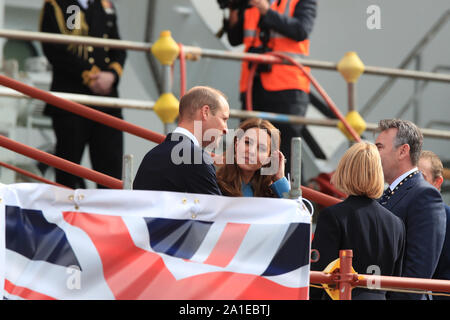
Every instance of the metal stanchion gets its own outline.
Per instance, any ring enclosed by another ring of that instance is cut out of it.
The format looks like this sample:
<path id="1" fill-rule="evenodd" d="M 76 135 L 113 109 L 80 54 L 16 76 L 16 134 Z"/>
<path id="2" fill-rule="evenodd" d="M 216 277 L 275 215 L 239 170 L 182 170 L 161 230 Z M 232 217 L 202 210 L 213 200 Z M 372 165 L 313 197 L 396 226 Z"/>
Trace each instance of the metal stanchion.
<path id="1" fill-rule="evenodd" d="M 352 272 L 352 266 L 353 250 L 340 250 L 339 254 L 340 264 L 340 270 L 339 274 L 340 276 L 338 288 L 339 288 L 339 300 L 351 300 L 352 282 L 354 278 L 354 274 Z"/>
<path id="2" fill-rule="evenodd" d="M 356 99 L 356 83 L 361 74 L 364 72 L 365 66 L 355 52 L 347 52 L 338 64 L 337 68 L 347 83 L 348 99 L 348 112 L 345 118 L 351 127 L 360 135 L 366 130 L 367 125 L 356 109 L 357 102 Z M 339 122 L 338 127 L 349 140 L 350 147 L 354 141 L 355 142 L 354 138 L 347 130 L 341 122 Z"/>
<path id="3" fill-rule="evenodd" d="M 132 190 L 133 179 L 132 175 L 133 169 L 133 155 L 129 154 L 125 154 L 123 158 L 122 177 L 123 185 L 123 189 L 126 190 Z"/>
<path id="4" fill-rule="evenodd" d="M 290 184 L 291 188 L 289 194 L 289 199 L 297 199 L 302 196 L 301 185 L 301 138 L 297 137 L 291 138 L 291 155 Z"/>
<path id="5" fill-rule="evenodd" d="M 172 86 L 172 80 L 171 67 L 178 56 L 180 50 L 178 45 L 171 36 L 170 31 L 166 30 L 161 32 L 160 37 L 156 43 L 152 47 L 152 53 L 158 60 L 162 64 L 163 68 L 162 89 L 163 93 L 161 94 L 154 107 L 154 110 L 164 124 L 164 131 L 167 135 L 169 128 L 169 124 L 173 123 L 178 115 L 179 106 L 179 102 L 171 92 Z"/>

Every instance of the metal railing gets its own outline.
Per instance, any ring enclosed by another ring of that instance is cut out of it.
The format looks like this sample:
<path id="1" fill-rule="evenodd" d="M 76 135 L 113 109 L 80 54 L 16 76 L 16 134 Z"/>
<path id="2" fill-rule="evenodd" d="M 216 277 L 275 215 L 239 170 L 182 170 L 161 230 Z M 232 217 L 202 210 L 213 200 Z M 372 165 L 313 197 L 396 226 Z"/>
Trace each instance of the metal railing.
<path id="1" fill-rule="evenodd" d="M 109 48 L 122 49 L 141 51 L 150 51 L 153 43 L 109 39 L 81 36 L 71 36 L 49 33 L 16 30 L 0 29 L 0 37 L 12 39 L 47 42 L 51 43 L 89 45 L 96 47 L 103 47 L 108 46 Z M 184 53 L 187 60 L 196 60 L 202 57 L 230 60 L 262 62 L 262 63 L 289 64 L 289 62 L 277 57 L 271 56 L 263 57 L 259 54 L 239 52 L 233 52 L 221 50 L 203 48 L 192 46 L 184 46 Z M 365 66 L 364 73 L 372 75 L 385 76 L 443 82 L 450 83 L 450 75 L 436 73 L 375 66 Z M 294 57 L 296 61 L 308 67 L 320 69 L 337 71 L 337 63 L 325 61 L 307 59 Z"/>
<path id="2" fill-rule="evenodd" d="M 413 293 L 428 294 L 428 291 L 445 292 L 450 293 L 450 280 L 429 279 L 417 278 L 399 277 L 376 275 L 371 275 L 352 273 L 352 262 L 353 254 L 352 250 L 340 250 L 339 255 L 339 267 L 330 273 L 315 271 L 310 271 L 310 283 L 334 285 L 338 293 L 338 300 L 351 300 L 352 297 L 351 292 L 354 287 L 371 289 L 372 290 L 409 292 Z"/>
<path id="3" fill-rule="evenodd" d="M 117 98 L 99 97 L 87 95 L 67 93 L 57 92 L 48 92 L 55 96 L 61 98 L 88 105 L 93 105 L 105 107 L 142 110 L 145 111 L 153 111 L 155 102 L 151 101 Z M 249 111 L 234 109 L 230 109 L 230 118 L 244 119 L 256 117 L 262 118 L 273 122 L 282 123 L 287 123 L 316 126 L 336 128 L 340 120 L 334 119 L 317 119 L 298 116 L 257 111 Z M 433 129 L 428 128 L 421 128 L 424 137 L 446 139 L 450 139 L 450 131 Z M 11 89 L 5 88 L 0 88 L 0 96 L 27 99 L 33 99 L 33 98 Z M 377 124 L 373 123 L 367 123 L 366 131 L 373 132 L 377 132 Z"/>
<path id="4" fill-rule="evenodd" d="M 416 45 L 401 63 L 398 67 L 398 69 L 402 70 L 408 66 L 424 49 L 430 42 L 434 37 L 443 27 L 450 19 L 450 10 L 447 10 L 430 29 L 419 41 Z M 397 79 L 395 77 L 391 77 L 385 81 L 382 85 L 373 95 L 361 109 L 361 113 L 363 116 L 368 114 L 376 105 L 387 93 Z M 425 79 L 418 79 L 421 80 L 427 80 Z"/>

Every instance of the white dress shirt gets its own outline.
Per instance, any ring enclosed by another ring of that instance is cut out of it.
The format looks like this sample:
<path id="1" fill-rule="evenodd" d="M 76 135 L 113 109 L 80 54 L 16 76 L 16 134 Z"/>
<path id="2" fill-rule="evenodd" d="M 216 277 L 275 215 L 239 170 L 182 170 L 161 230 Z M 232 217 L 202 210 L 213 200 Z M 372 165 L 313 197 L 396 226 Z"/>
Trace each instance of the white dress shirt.
<path id="1" fill-rule="evenodd" d="M 191 140 L 192 140 L 195 146 L 200 147 L 199 143 L 197 139 L 191 132 L 184 128 L 180 127 L 176 127 L 173 131 L 172 133 L 177 133 L 182 134 L 186 136 Z"/>
<path id="2" fill-rule="evenodd" d="M 89 4 L 89 0 L 78 0 L 79 4 L 85 9 L 87 9 L 87 8 Z"/>

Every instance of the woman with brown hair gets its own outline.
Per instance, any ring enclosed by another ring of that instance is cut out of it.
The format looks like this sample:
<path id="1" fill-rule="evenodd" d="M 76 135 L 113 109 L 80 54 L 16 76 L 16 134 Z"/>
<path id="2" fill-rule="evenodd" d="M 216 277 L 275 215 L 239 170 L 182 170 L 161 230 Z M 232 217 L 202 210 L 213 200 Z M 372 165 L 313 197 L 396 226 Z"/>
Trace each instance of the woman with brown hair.
<path id="1" fill-rule="evenodd" d="M 283 154 L 279 151 L 280 139 L 279 131 L 269 121 L 256 118 L 251 118 L 242 122 L 234 137 L 231 147 L 227 149 L 227 153 L 224 159 L 225 164 L 219 166 L 217 173 L 217 178 L 219 186 L 223 194 L 227 196 L 262 197 L 283 197 L 283 193 L 289 192 L 289 183 L 284 175 L 284 168 L 285 159 Z"/>
<path id="2" fill-rule="evenodd" d="M 368 142 L 361 142 L 353 145 L 342 157 L 331 180 L 337 189 L 350 196 L 342 202 L 326 208 L 320 212 L 311 248 L 319 250 L 319 260 L 311 265 L 311 270 L 320 271 L 325 269 L 327 265 L 339 257 L 339 250 L 348 249 L 353 250 L 353 267 L 357 273 L 366 274 L 375 271 L 378 275 L 395 276 L 401 275 L 405 241 L 405 228 L 403 222 L 396 216 L 376 201 L 383 193 L 384 179 L 380 156 L 376 146 Z M 369 300 L 386 300 L 386 292 L 382 291 L 356 288 L 352 292 L 352 299 Z M 312 288 L 310 292 L 311 298 L 326 298 L 324 291 Z"/>

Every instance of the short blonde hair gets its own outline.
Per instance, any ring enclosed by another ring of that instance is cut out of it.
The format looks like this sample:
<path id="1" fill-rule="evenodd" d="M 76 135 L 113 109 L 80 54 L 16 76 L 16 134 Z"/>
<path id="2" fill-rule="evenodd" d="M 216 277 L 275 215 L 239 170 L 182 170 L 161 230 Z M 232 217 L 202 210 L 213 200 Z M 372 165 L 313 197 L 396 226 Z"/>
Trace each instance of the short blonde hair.
<path id="1" fill-rule="evenodd" d="M 350 147 L 341 159 L 333 176 L 331 182 L 341 191 L 349 195 L 366 196 L 373 199 L 381 197 L 384 187 L 384 179 L 380 155 L 375 145 L 368 142 L 359 142 Z"/>

